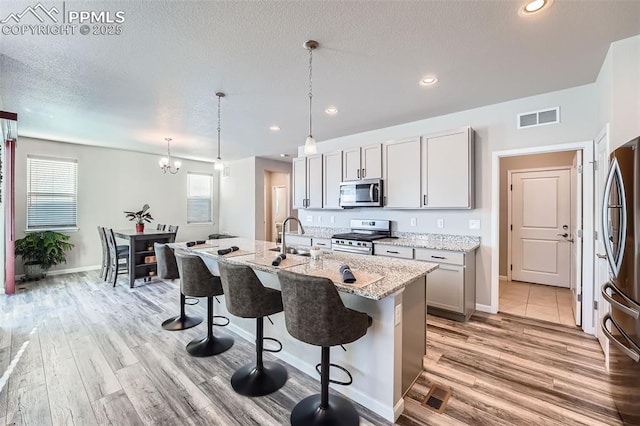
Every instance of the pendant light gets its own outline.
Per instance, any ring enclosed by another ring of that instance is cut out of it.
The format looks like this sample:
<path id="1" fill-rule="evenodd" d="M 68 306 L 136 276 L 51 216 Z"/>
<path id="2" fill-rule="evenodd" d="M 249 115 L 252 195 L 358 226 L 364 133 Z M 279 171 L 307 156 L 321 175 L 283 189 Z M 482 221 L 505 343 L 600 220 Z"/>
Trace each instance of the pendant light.
<path id="1" fill-rule="evenodd" d="M 221 126 L 221 98 L 226 96 L 223 92 L 217 92 L 216 95 L 218 98 L 218 116 L 217 137 L 218 148 L 217 149 L 218 155 L 214 163 L 214 170 L 218 171 L 222 171 L 224 169 L 224 165 L 221 156 L 220 142 Z"/>
<path id="2" fill-rule="evenodd" d="M 181 161 L 175 161 L 171 165 L 170 143 L 172 139 L 170 138 L 165 138 L 167 144 L 168 156 L 164 157 L 159 160 L 159 166 L 165 175 L 168 172 L 172 174 L 177 174 L 181 166 Z"/>
<path id="3" fill-rule="evenodd" d="M 308 95 L 309 99 L 309 133 L 304 146 L 304 154 L 308 155 L 317 153 L 317 145 L 315 140 L 312 134 L 312 100 L 313 96 L 312 91 L 312 51 L 319 47 L 319 42 L 312 40 L 308 40 L 303 45 L 309 52 L 309 91 Z"/>

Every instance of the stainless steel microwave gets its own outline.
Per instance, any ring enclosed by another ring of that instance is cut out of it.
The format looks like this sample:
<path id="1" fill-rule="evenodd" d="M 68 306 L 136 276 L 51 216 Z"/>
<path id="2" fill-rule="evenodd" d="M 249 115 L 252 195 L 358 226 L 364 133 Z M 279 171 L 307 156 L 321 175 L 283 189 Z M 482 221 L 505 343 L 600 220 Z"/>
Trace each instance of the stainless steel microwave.
<path id="1" fill-rule="evenodd" d="M 340 183 L 340 206 L 344 208 L 367 207 L 383 207 L 382 199 L 383 181 L 380 179 L 364 179 L 364 180 L 344 182 Z"/>

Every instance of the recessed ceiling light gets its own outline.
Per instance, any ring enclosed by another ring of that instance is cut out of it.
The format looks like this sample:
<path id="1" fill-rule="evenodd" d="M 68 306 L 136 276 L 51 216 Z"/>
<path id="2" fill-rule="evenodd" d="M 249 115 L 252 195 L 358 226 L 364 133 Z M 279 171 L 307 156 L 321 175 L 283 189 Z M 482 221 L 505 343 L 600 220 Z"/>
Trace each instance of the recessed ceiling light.
<path id="1" fill-rule="evenodd" d="M 429 76 L 431 77 L 426 77 L 421 80 L 420 81 L 420 85 L 425 86 L 430 86 L 434 84 L 438 81 L 437 77 L 433 76 Z"/>
<path id="2" fill-rule="evenodd" d="M 519 14 L 522 16 L 530 15 L 538 12 L 544 9 L 550 7 L 554 0 L 530 0 L 520 9 Z"/>
<path id="3" fill-rule="evenodd" d="M 330 106 L 325 109 L 325 113 L 329 115 L 335 115 L 338 113 L 338 109 L 336 107 Z"/>
<path id="4" fill-rule="evenodd" d="M 279 155 L 281 156 L 279 157 L 288 157 L 291 155 L 283 153 Z"/>
<path id="5" fill-rule="evenodd" d="M 269 130 L 276 132 L 276 131 L 280 131 L 281 129 L 280 127 L 276 125 L 273 125 L 269 127 Z"/>

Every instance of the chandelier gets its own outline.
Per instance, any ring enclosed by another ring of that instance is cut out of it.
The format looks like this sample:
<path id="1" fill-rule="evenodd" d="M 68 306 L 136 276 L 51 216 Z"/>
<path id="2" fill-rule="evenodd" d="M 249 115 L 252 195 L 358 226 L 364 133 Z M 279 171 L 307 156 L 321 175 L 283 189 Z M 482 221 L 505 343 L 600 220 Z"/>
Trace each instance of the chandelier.
<path id="1" fill-rule="evenodd" d="M 159 165 L 165 175 L 168 172 L 172 174 L 177 174 L 181 166 L 181 161 L 173 161 L 173 165 L 172 163 L 170 149 L 170 144 L 171 138 L 164 138 L 167 142 L 167 146 L 168 156 L 164 157 L 159 160 Z"/>

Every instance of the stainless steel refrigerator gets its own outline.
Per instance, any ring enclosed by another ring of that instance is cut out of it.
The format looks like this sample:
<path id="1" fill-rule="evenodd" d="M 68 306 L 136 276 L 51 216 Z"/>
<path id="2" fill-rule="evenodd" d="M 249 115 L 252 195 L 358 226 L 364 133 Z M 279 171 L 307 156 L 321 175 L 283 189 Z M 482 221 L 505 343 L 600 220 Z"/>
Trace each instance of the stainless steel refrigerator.
<path id="1" fill-rule="evenodd" d="M 611 312 L 603 317 L 601 326 L 610 343 L 610 363 L 611 391 L 615 399 L 616 406 L 625 425 L 640 425 L 640 140 L 636 139 L 615 150 L 610 157 L 610 168 L 603 199 L 602 212 L 604 243 L 609 266 L 609 281 L 603 284 L 602 291 L 603 297 L 611 303 Z"/>

